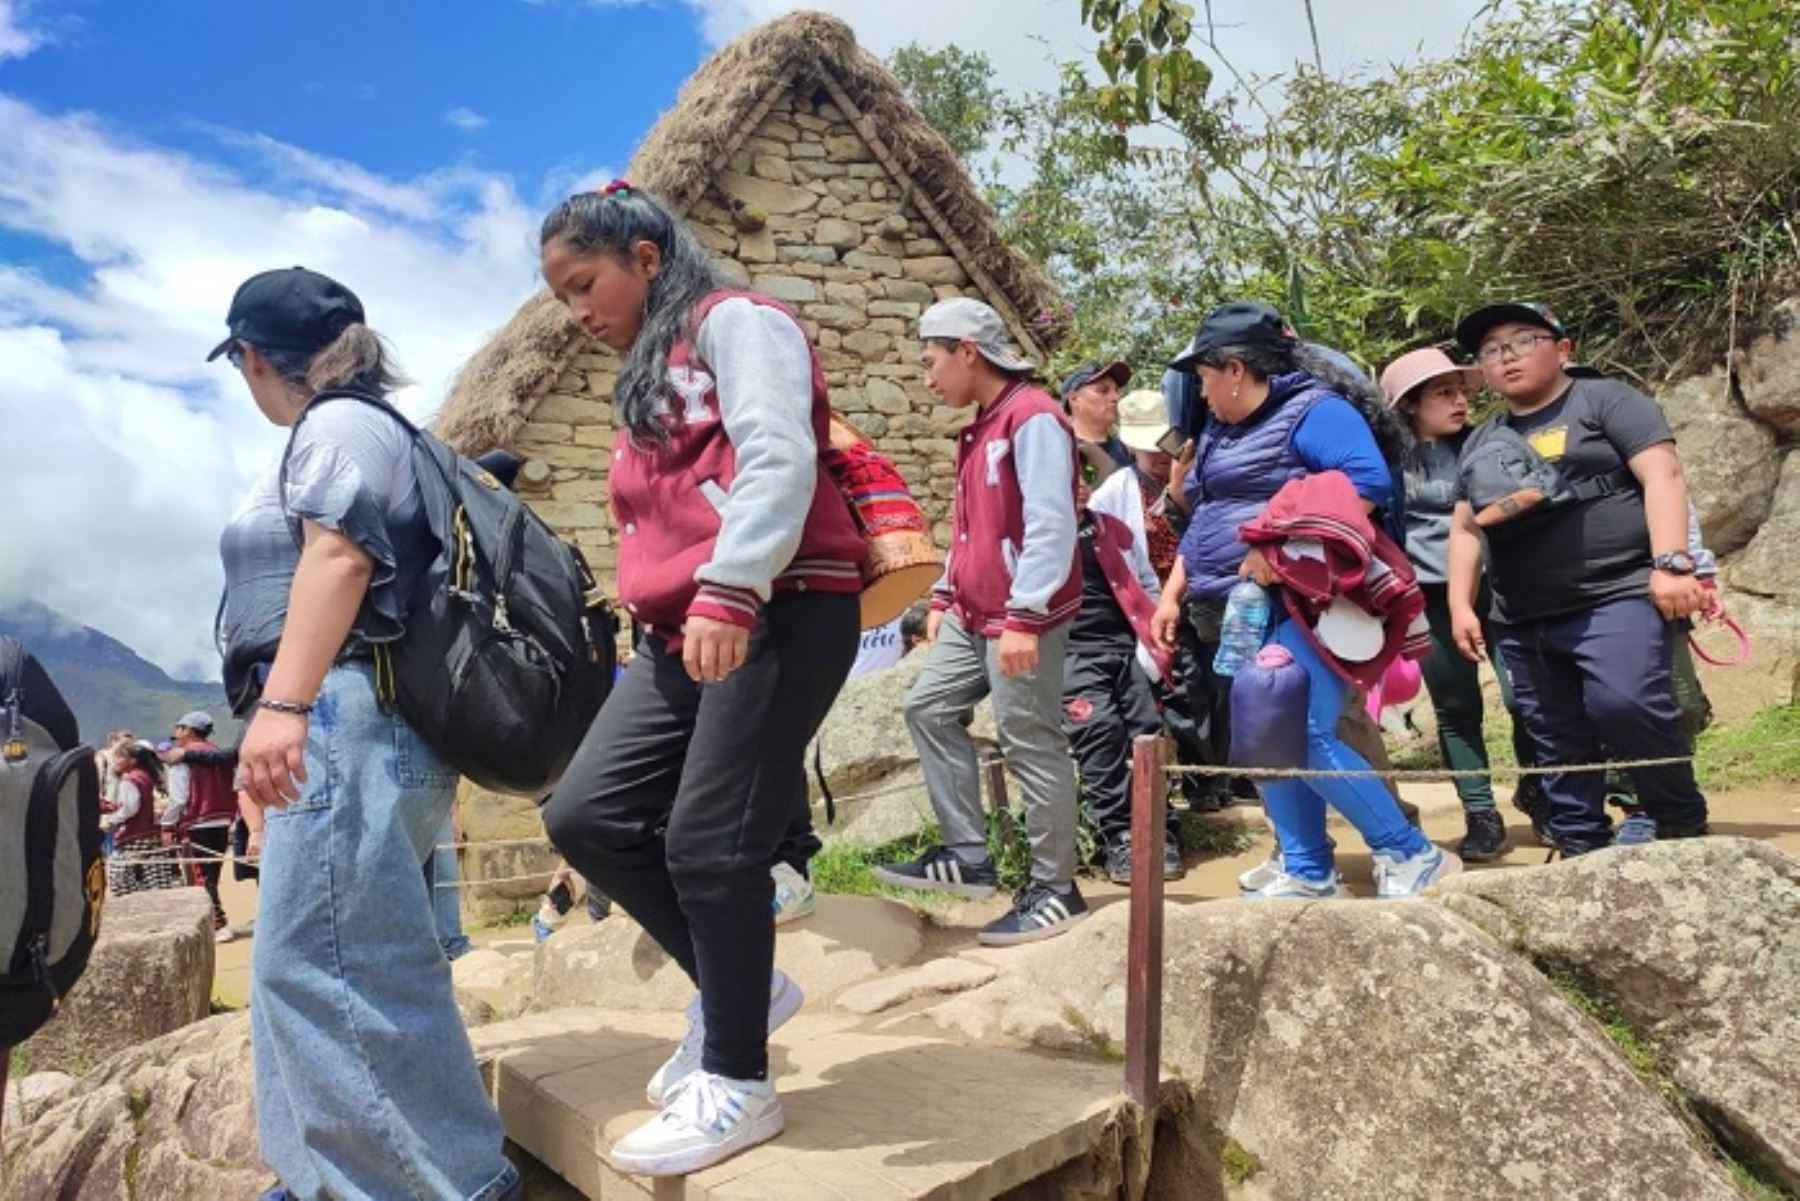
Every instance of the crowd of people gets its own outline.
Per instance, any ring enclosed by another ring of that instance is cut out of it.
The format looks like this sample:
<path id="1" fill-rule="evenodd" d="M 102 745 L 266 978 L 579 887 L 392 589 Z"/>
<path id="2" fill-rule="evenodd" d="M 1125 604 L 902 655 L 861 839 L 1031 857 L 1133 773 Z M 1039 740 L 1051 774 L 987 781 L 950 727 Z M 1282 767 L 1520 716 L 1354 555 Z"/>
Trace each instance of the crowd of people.
<path id="1" fill-rule="evenodd" d="M 1256 900 L 1340 896 L 1326 811 L 1340 812 L 1372 850 L 1378 896 L 1404 898 L 1506 845 L 1491 786 L 1477 772 L 1458 783 L 1469 821 L 1457 849 L 1432 845 L 1379 774 L 1387 762 L 1364 699 L 1398 663 L 1421 660 L 1450 765 L 1485 768 L 1478 660 L 1498 666 L 1521 760 L 1549 769 L 1597 760 L 1677 758 L 1689 747 L 1670 674 L 1682 622 L 1711 604 L 1672 436 L 1653 400 L 1573 367 L 1573 343 L 1547 308 L 1510 302 L 1481 308 L 1452 332 L 1472 366 L 1429 348 L 1399 359 L 1374 383 L 1339 353 L 1301 341 L 1271 307 L 1239 301 L 1212 308 L 1154 390 L 1130 391 L 1130 364 L 1083 365 L 1052 396 L 989 305 L 956 297 L 926 308 L 916 328 L 927 386 L 971 418 L 956 437 L 955 494 L 944 572 L 921 619 L 927 660 L 904 705 L 943 843 L 877 874 L 891 884 L 985 898 L 999 889 L 967 720 L 991 696 L 1000 746 L 1023 802 L 1031 878 L 978 938 L 1000 946 L 1060 935 L 1085 917 L 1076 831 L 1085 805 L 1109 877 L 1130 881 L 1130 738 L 1166 729 L 1182 762 L 1217 770 L 1181 778 L 1186 803 L 1201 810 L 1260 795 L 1277 850 L 1242 882 Z M 544 829 L 567 863 L 542 917 L 547 934 L 582 896 L 628 913 L 696 985 L 684 1039 L 645 1085 L 656 1116 L 612 1145 L 615 1166 L 655 1176 L 695 1171 L 778 1135 L 786 1122 L 769 1068 L 768 1036 L 802 1006 L 801 986 L 774 967 L 774 926 L 818 846 L 806 798 L 804 754 L 857 660 L 863 536 L 824 465 L 830 395 L 813 340 L 786 306 L 732 282 L 661 201 L 624 182 L 566 200 L 542 224 L 541 273 L 578 329 L 619 356 L 607 477 L 618 539 L 617 592 L 638 636 L 618 683 L 543 808 Z M 400 713 L 380 703 L 376 650 L 405 632 L 408 595 L 434 557 L 406 428 L 376 404 L 310 405 L 328 391 L 385 401 L 402 378 L 351 290 L 297 267 L 255 276 L 237 291 L 218 348 L 290 444 L 226 528 L 220 639 L 234 711 L 251 720 L 235 756 L 246 807 L 266 816 L 251 1001 L 259 1143 L 280 1183 L 270 1197 L 517 1197 L 520 1184 L 458 1018 L 426 868 L 447 830 L 456 773 Z M 1614 830 L 1600 774 L 1551 770 L 1521 797 L 1542 835 L 1566 855 L 1706 830 L 1706 807 L 1685 764 L 1632 770 L 1631 815 Z M 129 853 L 164 761 L 134 746 L 116 751 L 115 843 Z M 190 741 L 172 750 L 191 772 L 183 821 L 196 847 L 217 842 L 194 780 L 211 751 Z M 1274 756 L 1325 774 L 1248 783 L 1230 770 Z M 1504 401 L 1496 419 L 1467 430 L 1477 381 Z M 1174 826 L 1162 845 L 1165 874 L 1183 870 Z"/>

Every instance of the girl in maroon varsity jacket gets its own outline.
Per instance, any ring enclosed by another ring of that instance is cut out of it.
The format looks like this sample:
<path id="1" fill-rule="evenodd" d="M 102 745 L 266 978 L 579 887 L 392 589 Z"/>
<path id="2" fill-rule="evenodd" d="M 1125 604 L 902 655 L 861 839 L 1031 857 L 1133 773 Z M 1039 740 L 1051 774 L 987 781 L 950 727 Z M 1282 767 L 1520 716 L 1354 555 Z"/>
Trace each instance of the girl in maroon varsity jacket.
<path id="1" fill-rule="evenodd" d="M 566 201 L 546 219 L 540 239 L 543 277 L 579 327 L 622 357 L 612 400 L 616 430 L 607 479 L 618 538 L 618 585 L 626 609 L 644 631 L 638 651 L 543 810 L 548 835 L 573 868 L 638 921 L 697 985 L 686 1036 L 646 1087 L 662 1114 L 614 1145 L 610 1158 L 619 1169 L 658 1176 L 694 1172 L 781 1133 L 784 1116 L 768 1073 L 767 1036 L 801 1007 L 801 988 L 775 969 L 771 869 L 778 856 L 802 872 L 810 825 L 803 755 L 847 675 L 858 647 L 861 537 L 818 457 L 827 444 L 828 397 L 819 359 L 793 313 L 765 297 L 733 288 L 678 220 L 658 200 L 623 183 Z"/>

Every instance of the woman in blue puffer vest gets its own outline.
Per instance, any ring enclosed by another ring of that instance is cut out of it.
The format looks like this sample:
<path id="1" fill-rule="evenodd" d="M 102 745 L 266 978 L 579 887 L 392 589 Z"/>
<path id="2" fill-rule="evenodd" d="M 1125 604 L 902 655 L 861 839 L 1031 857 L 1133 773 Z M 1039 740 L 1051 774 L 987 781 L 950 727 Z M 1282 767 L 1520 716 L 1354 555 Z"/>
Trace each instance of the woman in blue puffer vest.
<path id="1" fill-rule="evenodd" d="M 1191 519 L 1152 628 L 1164 645 L 1174 646 L 1184 616 L 1199 636 L 1204 675 L 1209 677 L 1227 594 L 1242 577 L 1271 581 L 1267 565 L 1239 539 L 1239 526 L 1258 516 L 1287 481 L 1318 472 L 1339 471 L 1348 477 L 1380 526 L 1398 526 L 1401 499 L 1395 466 L 1404 447 L 1404 433 L 1376 396 L 1287 329 L 1279 313 L 1264 305 L 1238 301 L 1211 311 L 1181 361 L 1194 367 L 1212 417 L 1198 444 L 1184 491 Z M 1325 833 L 1325 806 L 1336 808 L 1356 827 L 1374 853 L 1377 890 L 1381 896 L 1412 895 L 1459 865 L 1410 826 L 1394 798 L 1374 775 L 1328 779 L 1268 781 L 1261 789 L 1278 841 L 1278 854 L 1245 885 L 1252 896 L 1327 898 L 1340 895 L 1330 842 Z M 1309 676 L 1308 729 L 1309 763 L 1351 772 L 1371 770 L 1367 758 L 1343 743 L 1337 729 L 1349 686 L 1279 612 L 1268 639 L 1288 649 Z M 1210 678 L 1195 682 L 1216 696 L 1229 690 L 1229 680 Z"/>

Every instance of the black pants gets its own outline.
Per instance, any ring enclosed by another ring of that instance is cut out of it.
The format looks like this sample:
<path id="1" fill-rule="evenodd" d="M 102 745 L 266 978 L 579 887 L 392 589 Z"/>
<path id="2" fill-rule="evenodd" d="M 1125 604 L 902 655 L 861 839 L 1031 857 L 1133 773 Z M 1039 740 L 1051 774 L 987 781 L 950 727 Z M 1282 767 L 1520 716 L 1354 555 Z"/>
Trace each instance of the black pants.
<path id="1" fill-rule="evenodd" d="M 1672 644 L 1681 632 L 1663 618 L 1646 596 L 1611 601 L 1571 615 L 1496 627 L 1501 653 L 1510 673 L 1522 723 L 1531 740 L 1534 762 L 1546 766 L 1595 762 L 1608 755 L 1631 760 L 1691 755 L 1692 742 L 1683 729 L 1671 679 Z M 1552 839 L 1567 854 L 1609 845 L 1614 831 L 1604 806 L 1605 776 L 1599 772 L 1545 774 L 1542 778 Z M 1707 803 L 1696 784 L 1691 763 L 1631 770 L 1640 804 L 1668 832 L 1698 830 L 1707 821 Z"/>
<path id="2" fill-rule="evenodd" d="M 1103 840 L 1109 844 L 1130 831 L 1132 742 L 1136 736 L 1159 733 L 1161 721 L 1149 679 L 1135 661 L 1133 647 L 1085 648 L 1071 642 L 1065 661 L 1062 726 L 1079 768 L 1081 801 Z M 1178 831 L 1178 816 L 1171 806 L 1167 815 L 1170 833 Z"/>
<path id="3" fill-rule="evenodd" d="M 190 844 L 193 849 L 194 874 L 206 892 L 211 903 L 215 930 L 223 929 L 228 923 L 219 892 L 220 879 L 230 847 L 231 828 L 228 824 L 191 830 L 188 835 Z"/>
<path id="4" fill-rule="evenodd" d="M 1212 665 L 1219 646 L 1219 625 L 1223 612 L 1223 601 L 1188 600 L 1185 619 L 1178 624 L 1174 679 L 1165 704 L 1165 720 L 1173 743 L 1177 763 L 1188 766 L 1222 766 L 1229 763 L 1230 741 L 1230 679 L 1216 675 Z M 1212 809 L 1229 802 L 1233 789 L 1234 778 L 1218 775 L 1179 777 L 1183 794 L 1192 806 Z"/>
<path id="5" fill-rule="evenodd" d="M 543 810 L 547 834 L 573 867 L 639 922 L 700 988 L 705 1027 L 704 1070 L 736 1079 L 762 1079 L 767 1071 L 767 1018 L 774 949 L 772 865 L 805 800 L 804 751 L 834 701 L 855 658 L 859 632 L 859 601 L 854 595 L 781 593 L 768 604 L 751 635 L 745 664 L 721 683 L 696 684 L 659 635 L 647 635 Z"/>

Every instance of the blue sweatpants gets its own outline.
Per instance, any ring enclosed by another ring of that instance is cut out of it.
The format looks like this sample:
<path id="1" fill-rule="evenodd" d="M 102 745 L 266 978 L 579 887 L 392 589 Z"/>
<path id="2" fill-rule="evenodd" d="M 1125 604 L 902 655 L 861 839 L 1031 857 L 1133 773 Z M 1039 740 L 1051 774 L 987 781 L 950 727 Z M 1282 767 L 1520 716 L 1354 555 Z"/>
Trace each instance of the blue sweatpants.
<path id="1" fill-rule="evenodd" d="M 1330 878 L 1335 868 L 1326 830 L 1327 805 L 1343 815 L 1357 830 L 1371 850 L 1392 851 L 1406 858 L 1424 851 L 1430 843 L 1408 822 L 1391 794 L 1374 774 L 1335 778 L 1265 780 L 1262 787 L 1266 813 L 1274 827 L 1287 873 L 1316 883 Z M 1277 626 L 1269 641 L 1288 650 L 1308 675 L 1307 769 L 1371 772 L 1371 765 L 1338 737 L 1337 730 L 1349 684 L 1322 660 L 1296 622 L 1287 619 Z"/>

